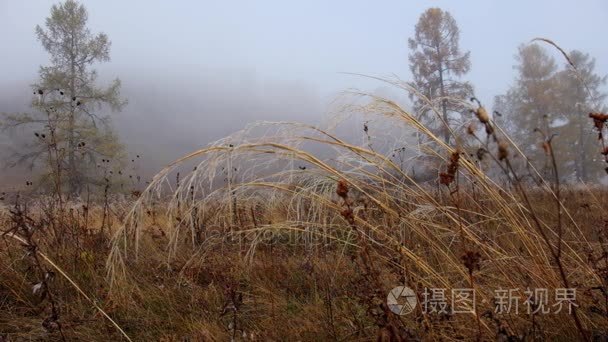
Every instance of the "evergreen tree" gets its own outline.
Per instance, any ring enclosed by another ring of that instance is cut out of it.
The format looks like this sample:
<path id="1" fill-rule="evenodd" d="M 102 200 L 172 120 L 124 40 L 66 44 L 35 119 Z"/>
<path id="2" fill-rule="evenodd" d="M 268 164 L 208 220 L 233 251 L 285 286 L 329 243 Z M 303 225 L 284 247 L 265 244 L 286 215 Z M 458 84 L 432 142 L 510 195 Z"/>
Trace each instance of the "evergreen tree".
<path id="1" fill-rule="evenodd" d="M 42 160 L 47 164 L 47 176 L 64 177 L 67 190 L 71 193 L 79 193 L 84 183 L 97 181 L 92 175 L 96 164 L 102 161 L 115 159 L 122 154 L 123 148 L 112 131 L 110 117 L 102 114 L 104 109 L 119 111 L 127 102 L 120 97 L 120 80 L 116 79 L 106 88 L 96 86 L 97 74 L 92 68 L 93 63 L 110 61 L 110 41 L 104 33 L 93 35 L 87 27 L 88 14 L 84 6 L 73 0 L 68 0 L 63 3 L 52 6 L 50 16 L 46 19 L 45 27 L 36 26 L 36 36 L 50 56 L 50 65 L 40 67 L 38 81 L 33 86 L 35 97 L 32 102 L 33 109 L 37 110 L 37 114 L 19 114 L 6 116 L 2 126 L 6 128 L 13 128 L 24 125 L 34 125 L 36 140 L 25 147 L 15 158 L 14 163 L 29 162 L 31 166 Z"/>
<path id="2" fill-rule="evenodd" d="M 459 45 L 459 29 L 456 22 L 449 12 L 436 8 L 430 8 L 422 14 L 415 28 L 415 36 L 408 41 L 411 52 L 409 56 L 410 68 L 414 78 L 411 84 L 414 88 L 440 108 L 443 121 L 454 128 L 458 122 L 462 122 L 467 112 L 461 102 L 473 95 L 473 88 L 470 83 L 460 81 L 460 77 L 466 74 L 471 69 L 470 52 L 461 52 Z M 415 94 L 410 94 L 416 111 L 426 123 L 435 127 L 438 133 L 441 133 L 446 143 L 450 141 L 450 132 L 436 117 L 425 101 Z"/>

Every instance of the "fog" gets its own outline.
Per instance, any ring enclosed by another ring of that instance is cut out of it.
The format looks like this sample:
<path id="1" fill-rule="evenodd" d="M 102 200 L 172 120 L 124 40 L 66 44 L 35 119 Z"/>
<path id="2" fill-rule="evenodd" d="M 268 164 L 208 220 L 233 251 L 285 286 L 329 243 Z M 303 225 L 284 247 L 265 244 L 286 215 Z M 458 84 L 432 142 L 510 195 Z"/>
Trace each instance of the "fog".
<path id="1" fill-rule="evenodd" d="M 367 78 L 350 75 L 344 72 L 409 79 L 407 39 L 413 35 L 414 26 L 422 12 L 429 6 L 437 6 L 449 11 L 457 21 L 461 32 L 461 49 L 471 51 L 472 71 L 465 77 L 472 82 L 481 101 L 491 106 L 493 96 L 504 92 L 513 81 L 513 58 L 518 45 L 538 36 L 551 38 L 567 50 L 575 48 L 589 53 L 597 59 L 597 73 L 608 75 L 608 46 L 599 40 L 603 29 L 599 25 L 608 21 L 608 2 L 600 0 L 557 3 L 553 1 L 470 1 L 465 4 L 449 1 L 331 1 L 307 1 L 297 2 L 275 1 L 224 1 L 83 1 L 89 13 L 89 26 L 92 32 L 105 32 L 112 42 L 111 61 L 97 66 L 101 84 L 118 76 L 123 83 L 122 94 L 130 102 L 121 113 L 112 113 L 114 125 L 130 152 L 143 155 L 151 169 L 156 169 L 182 154 L 220 138 L 257 120 L 295 120 L 315 124 L 331 115 L 331 103 L 341 91 L 354 88 L 366 91 L 376 91 L 385 85 Z M 0 67 L 0 112 L 28 111 L 31 94 L 29 85 L 36 80 L 38 67 L 49 63 L 48 56 L 34 36 L 34 27 L 43 24 L 54 1 L 42 0 L 32 1 L 0 0 L 0 41 L 3 45 Z M 15 137 L 5 135 L 0 138 L 4 154 L 9 150 Z"/>
<path id="2" fill-rule="evenodd" d="M 128 70 L 121 73 L 128 82 L 123 85 L 122 94 L 130 102 L 122 112 L 112 113 L 113 125 L 131 155 L 140 155 L 147 172 L 143 172 L 146 176 L 182 155 L 243 128 L 246 124 L 260 120 L 269 121 L 298 121 L 315 124 L 322 120 L 325 101 L 329 101 L 329 97 L 322 97 L 316 87 L 301 81 L 258 80 L 244 72 L 224 71 L 220 73 L 208 73 L 199 77 L 193 74 L 163 71 L 134 73 Z M 0 104 L 5 112 L 21 112 L 30 110 L 27 105 L 32 98 L 27 82 L 15 82 L 13 86 L 3 86 Z M 22 133 L 29 131 L 22 129 L 12 133 L 4 133 L 4 155 L 9 154 L 16 141 L 22 139 Z"/>

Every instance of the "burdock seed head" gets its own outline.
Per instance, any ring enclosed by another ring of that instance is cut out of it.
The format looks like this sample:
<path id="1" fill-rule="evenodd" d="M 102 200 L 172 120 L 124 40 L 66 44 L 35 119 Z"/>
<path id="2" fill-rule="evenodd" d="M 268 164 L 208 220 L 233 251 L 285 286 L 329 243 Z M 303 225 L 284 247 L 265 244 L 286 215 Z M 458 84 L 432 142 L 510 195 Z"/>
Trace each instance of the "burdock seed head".
<path id="1" fill-rule="evenodd" d="M 342 198 L 346 198 L 348 194 L 348 190 L 349 191 L 347 182 L 343 179 L 340 179 L 338 182 L 336 190 L 337 195 L 341 197 Z"/>

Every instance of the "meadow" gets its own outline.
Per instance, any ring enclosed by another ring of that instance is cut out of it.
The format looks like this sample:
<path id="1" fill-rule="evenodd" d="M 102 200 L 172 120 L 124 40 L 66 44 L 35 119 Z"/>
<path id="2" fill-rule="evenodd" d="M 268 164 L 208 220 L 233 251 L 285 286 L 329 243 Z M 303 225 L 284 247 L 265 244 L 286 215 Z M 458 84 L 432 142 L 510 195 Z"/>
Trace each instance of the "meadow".
<path id="1" fill-rule="evenodd" d="M 466 134 L 448 146 L 436 132 L 394 101 L 376 96 L 357 94 L 364 99 L 356 109 L 366 117 L 362 143 L 348 142 L 333 130 L 294 123 L 258 123 L 173 162 L 140 189 L 120 193 L 107 190 L 78 198 L 68 198 L 63 194 L 4 194 L 1 217 L 0 286 L 0 341 L 43 340 L 132 341 L 367 340 L 390 341 L 421 340 L 605 340 L 608 335 L 608 246 L 608 194 L 604 185 L 561 184 L 550 140 L 541 142 L 554 174 L 542 174 L 532 165 L 522 168 L 526 156 L 478 102 L 466 101 L 476 120 Z M 411 166 L 422 162 L 414 156 L 421 151 L 432 157 L 432 177 L 424 182 L 410 174 Z M 402 285 L 412 290 L 415 304 L 413 308 L 399 306 L 387 299 L 391 290 Z M 593 112 L 588 124 L 599 132 L 601 146 L 608 116 Z M 423 152 L 419 144 L 404 144 L 394 131 L 414 133 L 427 143 Z M 384 133 L 373 130 L 380 125 L 396 128 L 385 137 L 385 146 L 371 145 Z M 414 152 L 400 162 L 395 153 Z"/>

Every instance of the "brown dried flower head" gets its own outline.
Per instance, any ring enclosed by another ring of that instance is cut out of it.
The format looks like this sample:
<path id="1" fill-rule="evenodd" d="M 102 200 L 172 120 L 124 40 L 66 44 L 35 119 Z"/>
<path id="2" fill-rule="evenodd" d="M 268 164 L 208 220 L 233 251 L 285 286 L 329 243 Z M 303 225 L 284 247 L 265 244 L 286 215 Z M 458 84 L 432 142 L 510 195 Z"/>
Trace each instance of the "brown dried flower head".
<path id="1" fill-rule="evenodd" d="M 337 195 L 341 197 L 342 198 L 346 198 L 348 195 L 348 191 L 349 191 L 347 182 L 343 179 L 340 179 L 338 182 L 336 190 Z"/>
<path id="2" fill-rule="evenodd" d="M 440 174 L 440 184 L 448 185 L 452 183 L 458 170 L 460 156 L 460 152 L 457 150 L 450 155 L 450 160 L 446 172 Z"/>
<path id="3" fill-rule="evenodd" d="M 508 157 L 508 145 L 506 142 L 502 141 L 498 143 L 498 159 L 502 161 Z"/>
<path id="4" fill-rule="evenodd" d="M 481 122 L 484 124 L 490 123 L 489 122 L 490 118 L 485 108 L 481 106 L 475 111 L 475 113 L 476 115 L 480 122 Z"/>
<path id="5" fill-rule="evenodd" d="M 460 153 L 459 151 L 455 151 L 451 154 L 450 159 L 450 163 L 448 166 L 448 173 L 455 174 L 458 168 L 459 163 Z"/>
<path id="6" fill-rule="evenodd" d="M 598 113 L 591 113 L 590 112 L 589 117 L 593 119 L 594 123 L 594 127 L 598 130 L 599 134 L 599 139 L 603 138 L 602 137 L 602 130 L 604 126 L 604 125 L 608 120 L 608 114 Z"/>
<path id="7" fill-rule="evenodd" d="M 451 184 L 454 180 L 454 176 L 447 173 L 440 173 L 440 184 L 447 185 Z"/>
<path id="8" fill-rule="evenodd" d="M 480 266 L 481 256 L 479 252 L 470 251 L 466 251 L 464 255 L 461 258 L 465 267 L 470 271 L 468 272 L 472 274 L 474 270 L 479 270 Z"/>

